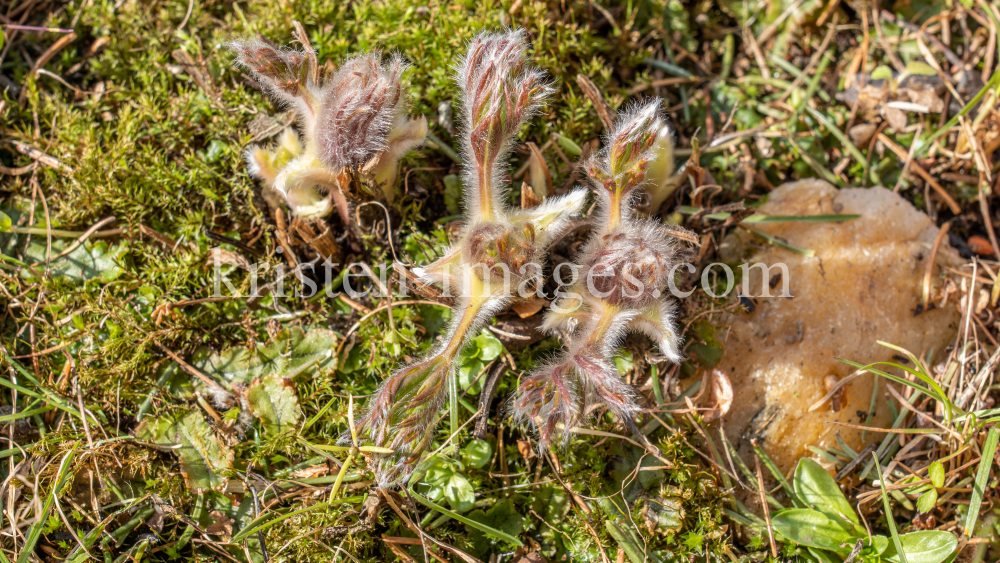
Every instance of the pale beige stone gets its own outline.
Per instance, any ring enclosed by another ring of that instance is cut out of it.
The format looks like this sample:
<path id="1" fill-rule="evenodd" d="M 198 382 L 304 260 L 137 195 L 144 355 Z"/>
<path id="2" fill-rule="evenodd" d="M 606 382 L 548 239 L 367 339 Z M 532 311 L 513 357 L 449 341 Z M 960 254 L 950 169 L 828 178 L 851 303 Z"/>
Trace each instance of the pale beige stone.
<path id="1" fill-rule="evenodd" d="M 816 252 L 809 258 L 772 246 L 763 247 L 747 262 L 773 265 L 781 261 L 788 266 L 791 298 L 756 297 L 756 311 L 726 318 L 725 355 L 719 367 L 731 376 L 736 400 L 723 421 L 730 440 L 748 454 L 750 438 L 756 438 L 784 472 L 793 467 L 799 457 L 810 455 L 808 445 L 834 446 L 837 432 L 856 451 L 864 447 L 860 431 L 829 424 L 830 420 L 862 425 L 871 401 L 874 375 L 861 376 L 845 387 L 841 410 L 834 412 L 830 401 L 811 413 L 808 409 L 827 394 L 830 374 L 842 379 L 855 371 L 835 357 L 867 363 L 892 359 L 894 352 L 876 343 L 880 340 L 896 344 L 920 355 L 931 349 L 942 351 L 955 335 L 960 316 L 952 305 L 914 315 L 921 300 L 921 284 L 927 261 L 938 229 L 928 217 L 895 193 L 881 188 L 839 190 L 824 181 L 806 180 L 784 185 L 775 190 L 758 212 L 771 215 L 860 214 L 861 218 L 837 223 L 780 223 L 759 225 L 759 229 Z M 935 277 L 941 263 L 956 264 L 960 258 L 945 240 L 936 258 Z M 874 426 L 889 425 L 882 380 Z M 761 294 L 761 271 L 757 268 L 751 271 L 751 295 Z M 867 442 L 883 439 L 884 434 L 868 432 Z M 779 282 L 770 293 L 780 293 L 783 285 Z"/>

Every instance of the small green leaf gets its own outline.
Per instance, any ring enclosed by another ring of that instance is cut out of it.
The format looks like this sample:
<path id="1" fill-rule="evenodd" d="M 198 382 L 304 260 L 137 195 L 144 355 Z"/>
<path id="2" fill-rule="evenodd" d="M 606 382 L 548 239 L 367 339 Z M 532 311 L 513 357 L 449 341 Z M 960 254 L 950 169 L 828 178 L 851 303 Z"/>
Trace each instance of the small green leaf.
<path id="1" fill-rule="evenodd" d="M 884 65 L 880 65 L 873 70 L 871 74 L 871 80 L 888 80 L 892 78 L 892 71 L 889 67 Z"/>
<path id="2" fill-rule="evenodd" d="M 938 498 L 938 494 L 935 488 L 924 493 L 918 498 L 916 506 L 919 512 L 925 514 L 933 510 L 936 505 Z"/>
<path id="3" fill-rule="evenodd" d="M 775 514 L 772 520 L 775 529 L 790 542 L 803 546 L 833 551 L 842 554 L 850 553 L 853 543 L 853 536 L 835 521 L 817 510 L 792 508 L 783 510 Z"/>
<path id="4" fill-rule="evenodd" d="M 873 550 L 875 554 L 880 555 L 885 552 L 890 544 L 890 540 L 885 536 L 881 535 L 872 536 L 873 546 Z"/>
<path id="5" fill-rule="evenodd" d="M 247 391 L 247 399 L 251 413 L 262 421 L 265 431 L 270 437 L 291 430 L 301 417 L 301 413 L 294 385 L 291 380 L 273 374 L 262 378 L 255 378 Z"/>
<path id="6" fill-rule="evenodd" d="M 492 456 L 492 449 L 488 441 L 482 440 L 473 440 L 462 449 L 462 458 L 465 463 L 474 468 L 481 468 L 489 462 Z"/>
<path id="7" fill-rule="evenodd" d="M 555 139 L 557 143 L 565 153 L 574 156 L 580 156 L 582 153 L 582 148 L 570 138 L 560 134 L 555 134 Z"/>
<path id="8" fill-rule="evenodd" d="M 618 374 L 623 376 L 631 372 L 634 366 L 632 353 L 627 350 L 621 350 L 617 356 L 615 356 L 614 361 Z"/>
<path id="9" fill-rule="evenodd" d="M 452 473 L 448 480 L 443 485 L 443 495 L 453 510 L 460 513 L 466 512 L 472 508 L 475 502 L 475 496 L 473 488 L 471 484 L 463 475 L 456 473 Z"/>
<path id="10" fill-rule="evenodd" d="M 431 500 L 437 502 L 444 500 L 457 512 L 466 512 L 471 509 L 475 501 L 473 487 L 466 477 L 456 471 L 455 465 L 462 466 L 458 464 L 454 464 L 440 458 L 434 457 L 427 461 L 433 460 L 426 473 L 420 483 L 421 490 Z"/>
<path id="11" fill-rule="evenodd" d="M 839 522 L 847 520 L 858 526 L 860 522 L 852 507 L 839 488 L 836 482 L 820 464 L 810 458 L 803 458 L 799 461 L 794 478 L 794 486 L 796 493 L 802 501 L 812 508 L 821 512 Z"/>
<path id="12" fill-rule="evenodd" d="M 319 371 L 333 360 L 338 338 L 332 331 L 320 329 L 305 332 L 300 328 L 297 327 L 280 331 L 275 338 L 252 350 L 245 347 L 236 347 L 191 360 L 192 364 L 217 381 L 221 380 L 230 383 L 245 383 L 249 385 L 255 378 L 264 378 L 270 374 L 290 379 L 302 373 Z"/>
<path id="13" fill-rule="evenodd" d="M 958 543 L 957 538 L 948 531 L 921 531 L 904 534 L 899 537 L 907 563 L 941 563 L 954 553 Z M 900 563 L 900 558 L 894 546 L 890 545 L 883 556 L 883 559 L 896 563 Z"/>
<path id="14" fill-rule="evenodd" d="M 935 76 L 937 74 L 933 67 L 925 63 L 917 61 L 912 61 L 906 65 L 906 73 L 913 75 Z"/>
<path id="15" fill-rule="evenodd" d="M 11 217 L 4 212 L 0 211 L 0 232 L 10 232 L 12 228 L 12 221 Z"/>
<path id="16" fill-rule="evenodd" d="M 476 358 L 466 358 L 457 369 L 458 383 L 462 389 L 473 395 L 478 395 L 482 389 L 482 377 L 477 382 L 477 378 L 486 365 L 480 360 Z"/>
<path id="17" fill-rule="evenodd" d="M 220 473 L 232 468 L 235 453 L 220 440 L 197 411 L 188 411 L 182 418 L 176 419 L 169 418 L 145 419 L 136 431 L 136 437 L 166 448 L 178 455 L 180 459 L 182 472 L 189 487 L 196 492 L 208 490 L 221 490 L 229 480 Z"/>
<path id="18" fill-rule="evenodd" d="M 931 481 L 935 488 L 941 488 L 944 486 L 945 476 L 945 472 L 943 464 L 939 461 L 935 461 L 928 467 L 928 474 Z"/>
<path id="19" fill-rule="evenodd" d="M 485 362 L 489 362 L 499 357 L 503 352 L 503 345 L 493 334 L 483 329 L 480 335 L 476 336 L 473 340 L 473 344 L 477 350 L 476 357 Z"/>

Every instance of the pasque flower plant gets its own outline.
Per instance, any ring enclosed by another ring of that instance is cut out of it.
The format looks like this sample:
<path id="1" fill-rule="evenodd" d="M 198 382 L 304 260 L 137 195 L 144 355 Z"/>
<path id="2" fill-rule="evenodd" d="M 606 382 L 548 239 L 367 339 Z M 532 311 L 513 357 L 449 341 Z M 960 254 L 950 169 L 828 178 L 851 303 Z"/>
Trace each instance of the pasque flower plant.
<path id="1" fill-rule="evenodd" d="M 581 271 L 574 285 L 552 306 L 542 327 L 568 336 L 562 355 L 524 378 L 510 403 L 510 412 L 517 420 L 537 428 L 540 446 L 544 447 L 558 436 L 567 439 L 571 428 L 582 423 L 593 405 L 602 404 L 629 423 L 639 410 L 633 390 L 621 380 L 612 362 L 622 338 L 629 331 L 643 332 L 655 340 L 666 357 L 675 362 L 680 360 L 679 339 L 673 324 L 673 307 L 666 294 L 676 252 L 669 230 L 659 222 L 637 216 L 632 209 L 634 192 L 645 184 L 650 161 L 660 155 L 665 125 L 660 115 L 660 99 L 637 105 L 621 114 L 606 139 L 606 146 L 585 165 L 600 206 L 592 236 L 583 247 L 576 261 Z"/>
<path id="2" fill-rule="evenodd" d="M 236 55 L 235 64 L 248 71 L 268 95 L 295 110 L 301 135 L 287 127 L 273 147 L 251 146 L 245 154 L 250 173 L 264 183 L 269 195 L 285 202 L 293 214 L 307 219 L 327 216 L 336 206 L 343 219 L 348 217 L 347 200 L 352 180 L 358 180 L 373 196 L 391 203 L 394 199 L 400 158 L 408 151 L 422 144 L 427 132 L 426 118 L 410 119 L 407 115 L 407 98 L 400 79 L 408 66 L 399 56 L 392 56 L 385 60 L 379 50 L 345 60 L 332 76 L 321 78 L 315 51 L 308 49 L 295 50 L 279 47 L 263 39 L 230 41 L 229 47 Z"/>
<path id="3" fill-rule="evenodd" d="M 541 281 L 541 266 L 550 245 L 586 201 L 586 190 L 578 189 L 529 209 L 514 209 L 506 204 L 507 185 L 503 175 L 516 133 L 539 109 L 551 91 L 541 72 L 525 65 L 527 43 L 523 30 L 504 33 L 484 33 L 471 40 L 467 55 L 459 62 L 456 80 L 461 91 L 462 151 L 465 162 L 462 175 L 466 213 L 465 224 L 453 245 L 440 259 L 415 272 L 427 282 L 441 284 L 458 297 L 452 321 L 443 343 L 428 358 L 399 370 L 387 378 L 371 400 L 358 429 L 365 442 L 392 450 L 392 454 L 369 454 L 380 486 L 387 487 L 405 480 L 433 439 L 439 413 L 447 400 L 449 385 L 455 385 L 454 361 L 470 336 L 474 336 L 486 320 L 522 295 L 534 293 L 524 290 Z"/>

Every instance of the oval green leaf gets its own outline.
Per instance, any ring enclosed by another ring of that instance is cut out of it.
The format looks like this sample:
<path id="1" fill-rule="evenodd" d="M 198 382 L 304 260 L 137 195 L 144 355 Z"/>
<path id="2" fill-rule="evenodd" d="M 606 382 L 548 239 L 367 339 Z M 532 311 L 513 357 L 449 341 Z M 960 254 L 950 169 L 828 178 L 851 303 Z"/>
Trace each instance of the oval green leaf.
<path id="1" fill-rule="evenodd" d="M 899 537 L 906 559 L 907 563 L 940 563 L 947 559 L 955 550 L 958 544 L 957 538 L 949 532 L 929 530 L 931 531 L 921 531 L 904 534 Z M 900 559 L 894 545 L 890 545 L 882 559 L 896 563 L 900 563 Z"/>
<path id="2" fill-rule="evenodd" d="M 945 471 L 943 465 L 940 461 L 935 461 L 928 467 L 928 475 L 935 488 L 941 488 L 944 486 L 945 478 Z"/>
<path id="3" fill-rule="evenodd" d="M 930 489 L 919 497 L 916 504 L 917 509 L 920 513 L 925 514 L 933 510 L 936 505 L 938 498 L 938 494 L 936 489 Z"/>
<path id="4" fill-rule="evenodd" d="M 492 449 L 489 443 L 484 440 L 473 440 L 462 449 L 462 458 L 464 462 L 470 466 L 479 469 L 489 462 L 492 456 Z"/>
<path id="5" fill-rule="evenodd" d="M 836 482 L 822 466 L 812 459 L 804 458 L 799 461 L 795 472 L 794 483 L 795 490 L 800 499 L 812 508 L 828 516 L 838 522 L 849 521 L 857 526 L 861 524 L 852 507 L 839 488 Z"/>
<path id="6" fill-rule="evenodd" d="M 776 530 L 790 542 L 802 546 L 832 551 L 842 554 L 846 554 L 850 552 L 853 545 L 853 536 L 837 523 L 824 514 L 815 510 L 807 509 L 786 509 L 779 512 L 771 519 Z"/>

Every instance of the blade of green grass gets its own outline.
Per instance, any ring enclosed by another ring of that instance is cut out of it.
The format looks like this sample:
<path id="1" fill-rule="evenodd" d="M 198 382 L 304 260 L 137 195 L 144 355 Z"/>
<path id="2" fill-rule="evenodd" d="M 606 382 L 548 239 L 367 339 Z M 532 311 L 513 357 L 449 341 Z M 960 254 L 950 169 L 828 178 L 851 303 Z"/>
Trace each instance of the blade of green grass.
<path id="1" fill-rule="evenodd" d="M 264 514 L 252 521 L 242 530 L 232 537 L 231 542 L 238 543 L 250 535 L 268 528 L 279 522 L 298 515 L 329 507 L 338 504 L 351 503 L 355 504 L 363 502 L 366 496 L 353 496 L 322 503 L 318 503 L 308 507 L 282 515 L 274 519 L 262 522 L 271 515 L 269 514 Z"/>
<path id="2" fill-rule="evenodd" d="M 909 387 L 940 402 L 945 409 L 950 411 L 952 407 L 951 402 L 947 399 L 947 395 L 937 382 L 932 378 L 920 372 L 892 362 L 877 362 L 867 365 L 863 365 L 859 363 L 837 357 L 836 359 L 860 370 L 867 371 L 871 373 Z M 909 372 L 922 381 L 928 384 L 929 388 L 920 386 L 916 382 L 873 368 L 878 365 L 886 365 Z"/>
<path id="3" fill-rule="evenodd" d="M 773 245 L 803 256 L 815 256 L 815 251 L 814 250 L 797 246 L 790 243 L 782 238 L 774 236 L 754 228 L 744 227 L 753 234 L 763 239 L 767 242 Z"/>
<path id="4" fill-rule="evenodd" d="M 418 493 L 411 487 L 408 491 L 415 499 L 426 506 L 443 514 L 447 515 L 456 520 L 481 531 L 489 535 L 493 535 L 501 538 L 506 541 L 520 548 L 523 544 L 517 538 L 486 525 L 461 515 L 437 504 L 424 497 Z"/>
<path id="5" fill-rule="evenodd" d="M 0 416 L 0 423 L 4 423 L 39 414 L 55 409 L 56 407 L 52 405 L 49 405 L 31 410 L 21 411 L 13 414 Z"/>
<path id="6" fill-rule="evenodd" d="M 437 148 L 452 160 L 459 165 L 463 164 L 463 160 L 459 154 L 449 145 L 443 141 L 433 133 L 431 131 L 427 131 L 425 144 L 430 148 Z"/>
<path id="7" fill-rule="evenodd" d="M 757 84 L 771 86 L 782 90 L 786 90 L 793 86 L 791 82 L 775 78 L 768 79 L 758 75 L 747 75 L 732 81 L 738 84 Z M 830 102 L 831 99 L 828 93 L 823 90 L 817 90 L 818 97 L 825 102 Z M 796 89 L 802 91 L 800 87 Z"/>
<path id="8" fill-rule="evenodd" d="M 774 223 L 795 222 L 816 223 L 839 222 L 861 218 L 861 214 L 835 214 L 803 215 L 799 216 L 795 215 L 772 215 L 756 214 L 745 218 L 740 222 L 749 224 L 764 223 Z M 701 211 L 701 208 L 690 206 L 678 206 L 678 212 L 685 215 L 693 215 Z M 726 212 L 707 214 L 702 217 L 714 220 L 724 220 L 729 218 L 733 214 Z"/>
<path id="9" fill-rule="evenodd" d="M 886 519 L 894 545 L 902 563 L 907 563 L 906 555 L 903 549 L 891 510 L 889 500 L 889 496 L 886 489 L 885 482 L 877 456 L 873 451 L 873 456 L 879 479 L 879 484 L 881 489 L 884 508 L 886 515 Z"/>
<path id="10" fill-rule="evenodd" d="M 822 55 L 813 76 L 808 83 L 806 91 L 800 102 L 795 108 L 790 120 L 793 125 L 797 122 L 798 118 L 803 108 L 808 108 L 808 103 L 817 90 L 822 76 L 829 64 L 833 59 L 832 53 L 835 49 L 830 49 Z"/>
<path id="11" fill-rule="evenodd" d="M 795 137 L 794 132 L 790 132 L 784 139 L 794 146 L 801 158 L 820 176 L 828 182 L 839 187 L 844 187 L 844 181 L 838 176 L 834 174 L 819 162 L 799 144 Z"/>
<path id="12" fill-rule="evenodd" d="M 846 136 L 836 125 L 820 112 L 807 105 L 804 109 L 818 121 L 840 141 L 845 148 L 864 168 L 865 174 L 869 174 L 873 182 L 878 186 L 882 183 L 880 178 L 874 170 L 870 168 L 868 160 L 854 144 Z"/>
<path id="13" fill-rule="evenodd" d="M 753 449 L 760 458 L 764 465 L 772 475 L 775 480 L 779 481 L 780 485 L 794 505 L 801 508 L 805 508 L 806 504 L 800 499 L 794 489 L 793 483 L 783 475 L 774 462 L 764 451 L 764 450 L 755 444 L 752 444 Z"/>
<path id="14" fill-rule="evenodd" d="M 77 441 L 64 456 L 59 466 L 53 486 L 43 505 L 39 519 L 36 523 L 32 524 L 17 559 L 17 563 L 26 563 L 34 556 L 35 547 L 44 529 L 47 525 L 48 516 L 55 501 L 56 496 L 66 484 L 66 480 L 69 476 L 67 469 L 75 457 L 76 450 L 82 442 Z"/>
<path id="15" fill-rule="evenodd" d="M 1000 82 L 1000 68 L 993 75 L 988 82 L 965 106 L 944 125 L 929 137 L 926 142 L 919 147 L 914 153 L 913 159 L 923 156 L 932 145 L 934 141 L 944 135 L 959 123 L 960 118 L 968 114 L 980 101 L 990 89 L 996 87 Z"/>
<path id="16" fill-rule="evenodd" d="M 0 356 L 39 389 L 41 393 L 32 391 L 22 386 L 16 384 L 5 379 L 0 378 L 0 385 L 13 389 L 32 397 L 42 399 L 71 414 L 78 417 L 82 416 L 80 412 L 75 408 L 71 406 L 60 397 L 48 390 L 38 382 L 38 380 L 18 362 L 9 355 L 4 347 L 0 346 Z"/>
<path id="17" fill-rule="evenodd" d="M 695 77 L 694 75 L 685 69 L 676 65 L 667 62 L 652 58 L 647 58 L 643 61 L 648 65 L 663 71 L 676 77 L 689 78 Z"/>
<path id="18" fill-rule="evenodd" d="M 974 532 L 975 526 L 977 521 L 990 471 L 1000 438 L 1000 429 L 994 427 L 989 430 L 983 450 L 983 454 L 978 467 L 966 521 L 966 535 L 971 537 Z"/>

